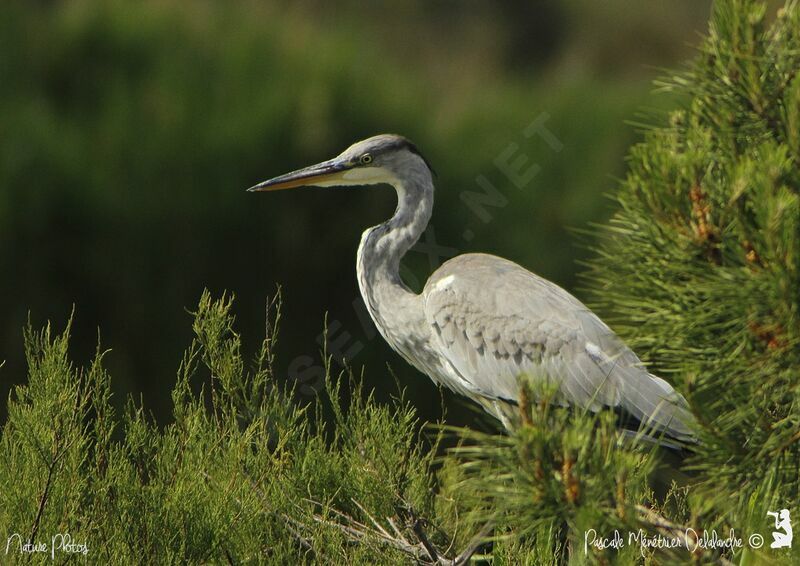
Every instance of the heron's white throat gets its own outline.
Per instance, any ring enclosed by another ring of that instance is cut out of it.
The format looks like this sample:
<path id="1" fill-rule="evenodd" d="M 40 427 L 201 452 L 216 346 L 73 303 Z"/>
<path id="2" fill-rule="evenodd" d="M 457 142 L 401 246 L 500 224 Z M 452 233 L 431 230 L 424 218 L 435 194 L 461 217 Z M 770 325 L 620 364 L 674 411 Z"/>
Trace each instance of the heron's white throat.
<path id="1" fill-rule="evenodd" d="M 382 167 L 357 167 L 343 172 L 341 176 L 342 180 L 347 181 L 347 185 L 359 185 L 384 184 L 397 185 L 399 184 L 397 177 L 390 171 Z"/>

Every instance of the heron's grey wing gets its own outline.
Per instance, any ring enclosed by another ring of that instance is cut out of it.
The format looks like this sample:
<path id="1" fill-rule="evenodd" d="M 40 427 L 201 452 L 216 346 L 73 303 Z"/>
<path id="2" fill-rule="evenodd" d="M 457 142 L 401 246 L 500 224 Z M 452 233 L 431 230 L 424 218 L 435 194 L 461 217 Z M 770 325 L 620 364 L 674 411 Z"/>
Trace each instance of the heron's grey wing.
<path id="1" fill-rule="evenodd" d="M 484 254 L 466 254 L 448 261 L 430 278 L 423 292 L 424 311 L 436 346 L 458 379 L 469 384 L 475 393 L 490 399 L 517 400 L 519 375 L 553 380 L 558 384 L 562 402 L 596 410 L 603 406 L 619 407 L 643 423 L 675 438 L 686 439 L 691 437 L 691 415 L 685 408 L 685 400 L 665 381 L 648 373 L 634 353 L 589 309 L 565 290 L 510 261 Z"/>

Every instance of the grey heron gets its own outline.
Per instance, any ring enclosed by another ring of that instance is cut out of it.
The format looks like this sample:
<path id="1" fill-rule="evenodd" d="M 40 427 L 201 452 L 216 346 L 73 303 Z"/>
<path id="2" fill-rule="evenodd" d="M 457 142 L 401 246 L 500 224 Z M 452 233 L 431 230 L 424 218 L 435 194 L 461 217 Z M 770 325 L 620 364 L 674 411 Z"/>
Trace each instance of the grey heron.
<path id="1" fill-rule="evenodd" d="M 357 278 L 364 302 L 381 335 L 396 352 L 433 381 L 475 401 L 509 428 L 514 425 L 520 393 L 518 378 L 524 375 L 554 383 L 559 404 L 585 408 L 594 411 L 612 407 L 664 439 L 683 441 L 692 440 L 692 417 L 682 396 L 664 380 L 648 372 L 634 352 L 588 308 L 564 289 L 508 260 L 492 255 L 473 253 L 453 257 L 433 273 L 419 295 L 406 287 L 399 273 L 401 259 L 426 229 L 433 210 L 434 186 L 431 167 L 414 144 L 399 135 L 382 134 L 356 143 L 334 158 L 254 185 L 248 191 L 273 191 L 303 186 L 336 187 L 388 184 L 397 192 L 397 207 L 392 218 L 363 232 L 357 254 Z"/>

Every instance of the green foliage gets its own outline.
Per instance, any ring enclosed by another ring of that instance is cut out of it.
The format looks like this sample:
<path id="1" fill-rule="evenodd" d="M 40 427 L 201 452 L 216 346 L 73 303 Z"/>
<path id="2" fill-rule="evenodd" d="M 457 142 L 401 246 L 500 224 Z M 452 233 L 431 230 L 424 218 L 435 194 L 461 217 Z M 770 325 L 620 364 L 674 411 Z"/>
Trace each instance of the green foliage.
<path id="1" fill-rule="evenodd" d="M 493 520 L 503 525 L 502 537 L 512 543 L 498 554 L 514 564 L 520 554 L 538 562 L 544 558 L 554 561 L 567 559 L 568 553 L 583 556 L 585 534 L 592 529 L 603 536 L 608 533 L 637 530 L 641 525 L 635 503 L 652 499 L 647 481 L 654 468 L 654 453 L 626 449 L 618 432 L 613 414 L 577 413 L 550 403 L 555 390 L 531 385 L 523 399 L 538 398 L 536 405 L 521 404 L 522 424 L 514 434 L 495 436 L 464 430 L 457 431 L 463 443 L 451 452 L 460 464 L 460 479 L 453 485 L 468 508 L 482 521 Z M 622 560 L 639 551 L 635 546 L 613 557 Z"/>
<path id="2" fill-rule="evenodd" d="M 315 558 L 330 561 L 381 556 L 369 545 L 349 551 L 343 533 L 324 519 L 332 514 L 359 514 L 361 506 L 382 517 L 393 515 L 400 502 L 426 513 L 430 490 L 430 457 L 417 446 L 415 412 L 401 399 L 392 407 L 378 406 L 355 385 L 353 405 L 346 411 L 338 407 L 331 430 L 313 426 L 307 409 L 298 408 L 290 393 L 277 388 L 270 364 L 273 335 L 267 336 L 253 370 L 246 370 L 230 313 L 231 299 L 213 301 L 205 293 L 195 314 L 195 339 L 185 355 L 173 392 L 174 420 L 162 430 L 148 418 L 145 409 L 130 402 L 121 420 L 115 417 L 109 403 L 109 377 L 101 368 L 101 353 L 87 370 L 75 370 L 67 358 L 68 331 L 52 338 L 49 327 L 42 332 L 25 332 L 30 371 L 28 384 L 17 387 L 9 403 L 9 418 L 3 429 L 0 468 L 0 525 L 28 540 L 49 542 L 56 533 L 69 533 L 75 541 L 86 542 L 92 563 L 176 563 L 236 560 L 287 563 Z M 192 391 L 192 383 L 202 371 L 212 377 L 196 395 Z M 14 542 L 5 558 L 23 558 Z M 332 404 L 339 406 L 338 388 L 330 387 Z"/>
<path id="3" fill-rule="evenodd" d="M 67 356 L 69 328 L 54 337 L 49 327 L 40 332 L 25 331 L 30 381 L 16 388 L 8 404 L 9 418 L 3 427 L 0 466 L 0 523 L 9 546 L 4 559 L 25 561 L 20 545 L 30 541 L 53 545 L 53 537 L 63 533 L 88 549 L 85 559 L 93 563 L 309 562 L 405 563 L 409 560 L 467 559 L 475 553 L 492 552 L 501 561 L 527 555 L 532 562 L 566 556 L 567 548 L 581 549 L 583 530 L 640 526 L 636 504 L 650 497 L 645 480 L 652 469 L 652 456 L 620 445 L 611 415 L 573 414 L 543 402 L 523 409 L 523 425 L 510 437 L 449 428 L 423 437 L 415 411 L 401 395 L 388 406 L 376 403 L 353 376 L 329 377 L 325 397 L 301 408 L 290 392 L 278 387 L 272 364 L 278 315 L 276 299 L 267 335 L 253 364 L 243 361 L 240 338 L 233 329 L 232 299 L 204 294 L 194 315 L 194 339 L 182 362 L 172 394 L 173 420 L 163 428 L 156 426 L 143 407 L 129 400 L 123 415 L 117 418 L 110 404 L 110 376 L 103 370 L 101 350 L 87 369 L 75 369 Z M 457 446 L 446 452 L 440 448 L 443 438 Z M 59 559 L 71 556 L 62 548 L 53 549 Z"/>
<path id="4" fill-rule="evenodd" d="M 800 504 L 800 316 L 800 68 L 800 8 L 790 0 L 769 25 L 764 4 L 747 0 L 718 1 L 714 8 L 709 35 L 690 69 L 664 81 L 664 88 L 691 96 L 686 108 L 672 113 L 668 125 L 650 130 L 630 154 L 630 172 L 615 197 L 620 209 L 609 224 L 590 275 L 597 306 L 637 351 L 646 353 L 658 372 L 672 376 L 687 397 L 698 420 L 700 442 L 688 465 L 699 477 L 692 494 L 692 511 L 701 524 L 764 530 L 767 510 Z"/>

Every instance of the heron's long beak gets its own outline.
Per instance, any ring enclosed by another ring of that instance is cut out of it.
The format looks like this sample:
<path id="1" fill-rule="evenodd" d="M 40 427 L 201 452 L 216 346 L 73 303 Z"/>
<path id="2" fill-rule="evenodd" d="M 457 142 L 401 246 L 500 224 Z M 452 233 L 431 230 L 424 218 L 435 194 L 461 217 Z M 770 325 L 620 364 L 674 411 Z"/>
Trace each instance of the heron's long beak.
<path id="1" fill-rule="evenodd" d="M 291 172 L 269 180 L 260 183 L 246 190 L 251 192 L 266 191 L 274 191 L 294 188 L 302 186 L 326 186 L 335 185 L 337 181 L 341 179 L 341 174 L 350 168 L 347 163 L 335 160 L 330 160 L 324 162 Z"/>

